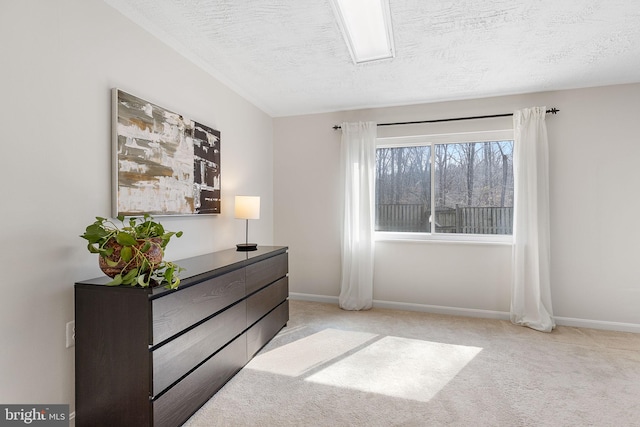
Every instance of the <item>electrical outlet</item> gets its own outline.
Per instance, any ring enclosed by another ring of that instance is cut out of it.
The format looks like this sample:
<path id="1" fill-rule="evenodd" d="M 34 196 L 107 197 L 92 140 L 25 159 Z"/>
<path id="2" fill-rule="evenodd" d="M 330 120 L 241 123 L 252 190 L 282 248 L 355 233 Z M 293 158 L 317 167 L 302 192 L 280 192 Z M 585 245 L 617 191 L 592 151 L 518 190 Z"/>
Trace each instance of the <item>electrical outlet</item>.
<path id="1" fill-rule="evenodd" d="M 66 324 L 66 348 L 69 348 L 75 345 L 75 321 L 71 321 Z"/>

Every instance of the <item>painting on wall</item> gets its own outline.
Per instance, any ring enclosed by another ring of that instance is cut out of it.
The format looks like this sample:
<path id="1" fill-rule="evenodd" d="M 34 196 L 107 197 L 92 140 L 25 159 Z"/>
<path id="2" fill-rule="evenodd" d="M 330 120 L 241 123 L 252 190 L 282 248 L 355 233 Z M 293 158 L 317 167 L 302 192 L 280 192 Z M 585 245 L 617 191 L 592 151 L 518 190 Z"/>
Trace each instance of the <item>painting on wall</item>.
<path id="1" fill-rule="evenodd" d="M 164 215 L 220 214 L 220 135 L 219 131 L 115 88 L 112 93 L 113 117 L 113 215 L 137 216 L 145 214 Z"/>

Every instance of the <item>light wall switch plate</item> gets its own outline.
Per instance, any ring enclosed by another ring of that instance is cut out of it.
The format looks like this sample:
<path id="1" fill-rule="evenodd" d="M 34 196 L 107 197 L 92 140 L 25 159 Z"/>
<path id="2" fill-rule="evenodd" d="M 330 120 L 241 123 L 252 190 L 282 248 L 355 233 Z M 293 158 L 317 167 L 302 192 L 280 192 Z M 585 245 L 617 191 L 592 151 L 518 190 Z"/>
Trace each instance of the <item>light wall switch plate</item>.
<path id="1" fill-rule="evenodd" d="M 71 321 L 66 324 L 66 348 L 69 348 L 75 345 L 75 321 Z"/>

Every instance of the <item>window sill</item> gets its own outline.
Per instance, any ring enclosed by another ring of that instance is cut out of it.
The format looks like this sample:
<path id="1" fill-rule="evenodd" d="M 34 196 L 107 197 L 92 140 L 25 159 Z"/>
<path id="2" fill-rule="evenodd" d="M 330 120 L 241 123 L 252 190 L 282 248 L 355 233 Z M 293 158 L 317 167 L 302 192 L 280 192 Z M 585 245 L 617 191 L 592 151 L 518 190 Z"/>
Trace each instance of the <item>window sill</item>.
<path id="1" fill-rule="evenodd" d="M 375 241 L 391 241 L 414 242 L 447 243 L 476 244 L 509 245 L 513 245 L 513 236 L 509 235 L 457 235 L 441 233 L 436 234 L 426 233 L 398 232 L 375 232 L 374 237 Z"/>

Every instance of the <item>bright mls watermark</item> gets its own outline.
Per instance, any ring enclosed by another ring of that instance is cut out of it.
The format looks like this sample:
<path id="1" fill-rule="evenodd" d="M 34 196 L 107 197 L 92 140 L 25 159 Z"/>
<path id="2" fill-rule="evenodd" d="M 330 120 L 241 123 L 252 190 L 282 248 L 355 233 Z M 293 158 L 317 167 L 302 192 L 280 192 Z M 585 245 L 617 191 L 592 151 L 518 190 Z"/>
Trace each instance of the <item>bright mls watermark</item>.
<path id="1" fill-rule="evenodd" d="M 29 425 L 40 427 L 69 427 L 69 404 L 36 405 L 26 404 L 24 405 L 14 404 L 8 405 L 0 405 L 0 427 L 10 426 Z"/>

